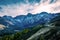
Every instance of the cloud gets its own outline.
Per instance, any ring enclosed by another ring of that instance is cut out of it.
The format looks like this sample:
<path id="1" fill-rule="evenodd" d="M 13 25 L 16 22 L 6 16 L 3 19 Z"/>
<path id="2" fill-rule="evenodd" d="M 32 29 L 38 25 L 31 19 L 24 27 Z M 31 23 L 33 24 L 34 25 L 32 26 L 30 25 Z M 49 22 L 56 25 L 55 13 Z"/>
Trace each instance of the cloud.
<path id="1" fill-rule="evenodd" d="M 59 9 L 60 5 L 60 1 L 59 0 L 55 3 L 51 4 L 48 3 L 51 1 L 48 0 L 47 1 L 43 3 L 41 1 L 41 4 L 37 6 L 35 6 L 33 11 L 31 12 L 35 13 L 39 13 L 45 11 L 45 12 L 54 13 L 60 12 L 60 7 Z"/>
<path id="2" fill-rule="evenodd" d="M 26 15 L 28 13 L 36 14 L 37 13 L 43 12 L 43 11 L 51 13 L 55 13 L 60 12 L 60 0 L 55 1 L 57 0 L 52 1 L 50 0 L 44 0 L 46 1 L 42 0 L 39 2 L 35 2 L 31 4 L 31 2 L 30 4 L 28 0 L 26 0 L 26 4 L 22 3 L 13 4 L 5 5 L 1 5 L 2 10 L 1 8 L 0 12 L 0 16 L 2 16 L 6 15 L 16 17 L 14 16 L 21 15 Z M 51 2 L 51 3 L 50 4 L 50 2 Z"/>

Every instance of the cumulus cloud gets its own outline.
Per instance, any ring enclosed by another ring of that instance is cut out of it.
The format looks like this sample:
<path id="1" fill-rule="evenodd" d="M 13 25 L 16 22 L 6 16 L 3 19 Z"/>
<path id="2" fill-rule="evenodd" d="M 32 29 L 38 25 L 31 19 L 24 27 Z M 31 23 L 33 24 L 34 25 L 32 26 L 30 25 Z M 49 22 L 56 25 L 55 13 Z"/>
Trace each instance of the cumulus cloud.
<path id="1" fill-rule="evenodd" d="M 37 2 L 33 4 L 31 4 L 27 1 L 29 0 L 26 0 L 26 3 L 28 4 L 19 3 L 21 4 L 16 3 L 18 4 L 5 5 L 1 5 L 2 8 L 0 12 L 0 16 L 6 15 L 16 17 L 14 16 L 21 15 L 27 15 L 25 14 L 30 13 L 34 14 L 39 13 L 45 11 L 43 12 L 55 13 L 60 12 L 60 0 L 55 0 L 51 2 L 51 0 L 44 0 L 46 1 L 43 0 L 38 3 Z"/>

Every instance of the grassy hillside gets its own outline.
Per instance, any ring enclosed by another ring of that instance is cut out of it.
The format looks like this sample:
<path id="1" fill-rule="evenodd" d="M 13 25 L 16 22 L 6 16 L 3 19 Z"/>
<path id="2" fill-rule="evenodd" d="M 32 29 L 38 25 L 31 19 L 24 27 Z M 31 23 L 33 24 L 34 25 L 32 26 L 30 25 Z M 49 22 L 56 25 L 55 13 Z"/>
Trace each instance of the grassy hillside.
<path id="1" fill-rule="evenodd" d="M 45 26 L 39 25 L 38 25 L 34 27 L 28 29 L 28 28 L 23 30 L 19 32 L 14 33 L 16 34 L 6 35 L 4 34 L 1 38 L 0 36 L 0 40 L 25 40 L 35 33 L 40 29 L 44 27 Z"/>
<path id="2" fill-rule="evenodd" d="M 0 36 L 0 40 L 26 40 L 34 34 L 39 30 L 42 28 L 46 28 L 45 27 L 44 25 L 38 25 L 34 27 L 28 29 L 28 28 L 23 30 L 19 32 L 17 32 L 14 34 L 9 35 L 5 35 L 1 37 Z M 45 33 L 40 35 L 41 36 L 36 37 L 38 38 L 36 39 L 37 38 L 33 39 L 33 40 L 37 39 L 36 40 L 60 40 L 60 33 L 55 27 L 53 28 L 49 31 Z"/>

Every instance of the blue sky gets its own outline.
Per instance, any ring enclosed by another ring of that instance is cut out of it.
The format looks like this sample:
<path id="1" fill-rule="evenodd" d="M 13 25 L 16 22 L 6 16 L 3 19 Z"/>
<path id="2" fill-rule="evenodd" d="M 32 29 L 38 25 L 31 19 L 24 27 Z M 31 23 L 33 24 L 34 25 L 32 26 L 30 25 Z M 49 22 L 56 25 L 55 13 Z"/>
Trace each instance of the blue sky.
<path id="1" fill-rule="evenodd" d="M 23 0 L 0 0 L 0 5 L 4 5 L 15 4 L 21 2 L 23 2 Z"/>
<path id="2" fill-rule="evenodd" d="M 26 3 L 26 0 L 0 0 L 0 5 L 12 4 L 19 3 Z M 33 3 L 34 2 L 38 2 L 38 3 L 42 1 L 40 0 L 28 0 L 28 2 Z M 57 1 L 58 0 L 51 0 L 50 3 L 53 3 Z M 43 0 L 43 2 L 47 1 L 48 0 Z"/>
<path id="3" fill-rule="evenodd" d="M 26 1 L 28 1 L 31 5 L 33 3 L 37 3 L 41 2 L 42 0 L 4 0 L 0 0 L 0 5 L 7 5 L 11 4 L 22 3 L 26 4 Z M 57 1 L 58 0 L 51 0 L 50 3 L 53 3 Z M 48 0 L 43 0 L 43 1 L 44 2 Z"/>
<path id="4" fill-rule="evenodd" d="M 9 16 L 14 16 L 12 17 L 19 15 L 27 15 L 25 14 L 30 13 L 34 14 L 39 13 L 45 11 L 46 12 L 53 13 L 60 12 L 60 0 L 0 0 L 0 16 L 8 15 Z"/>
<path id="5" fill-rule="evenodd" d="M 24 3 L 25 5 L 26 1 L 27 0 L 0 0 L 0 5 L 6 5 L 13 4 L 20 3 Z M 40 2 L 40 0 L 28 0 L 29 3 Z"/>

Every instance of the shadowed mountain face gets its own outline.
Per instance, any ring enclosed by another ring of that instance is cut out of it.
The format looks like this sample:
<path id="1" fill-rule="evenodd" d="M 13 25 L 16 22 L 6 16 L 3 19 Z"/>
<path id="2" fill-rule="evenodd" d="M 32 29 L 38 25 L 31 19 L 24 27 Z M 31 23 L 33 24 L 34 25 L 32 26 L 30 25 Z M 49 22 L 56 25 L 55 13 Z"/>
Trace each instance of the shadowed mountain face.
<path id="1" fill-rule="evenodd" d="M 21 15 L 14 17 L 14 18 L 10 16 L 6 16 L 0 17 L 0 24 L 2 24 L 8 27 L 7 28 L 7 29 L 14 30 L 22 30 L 22 29 L 31 27 L 36 25 L 43 24 L 50 22 L 50 20 L 54 18 L 60 14 L 56 13 L 58 14 L 52 14 L 45 12 L 41 12 L 43 13 L 36 14 L 32 15 L 34 14 L 29 13 L 26 15 Z"/>
<path id="2" fill-rule="evenodd" d="M 52 23 L 56 26 L 60 26 L 60 16 L 56 16 L 56 17 L 52 19 L 50 23 Z"/>

